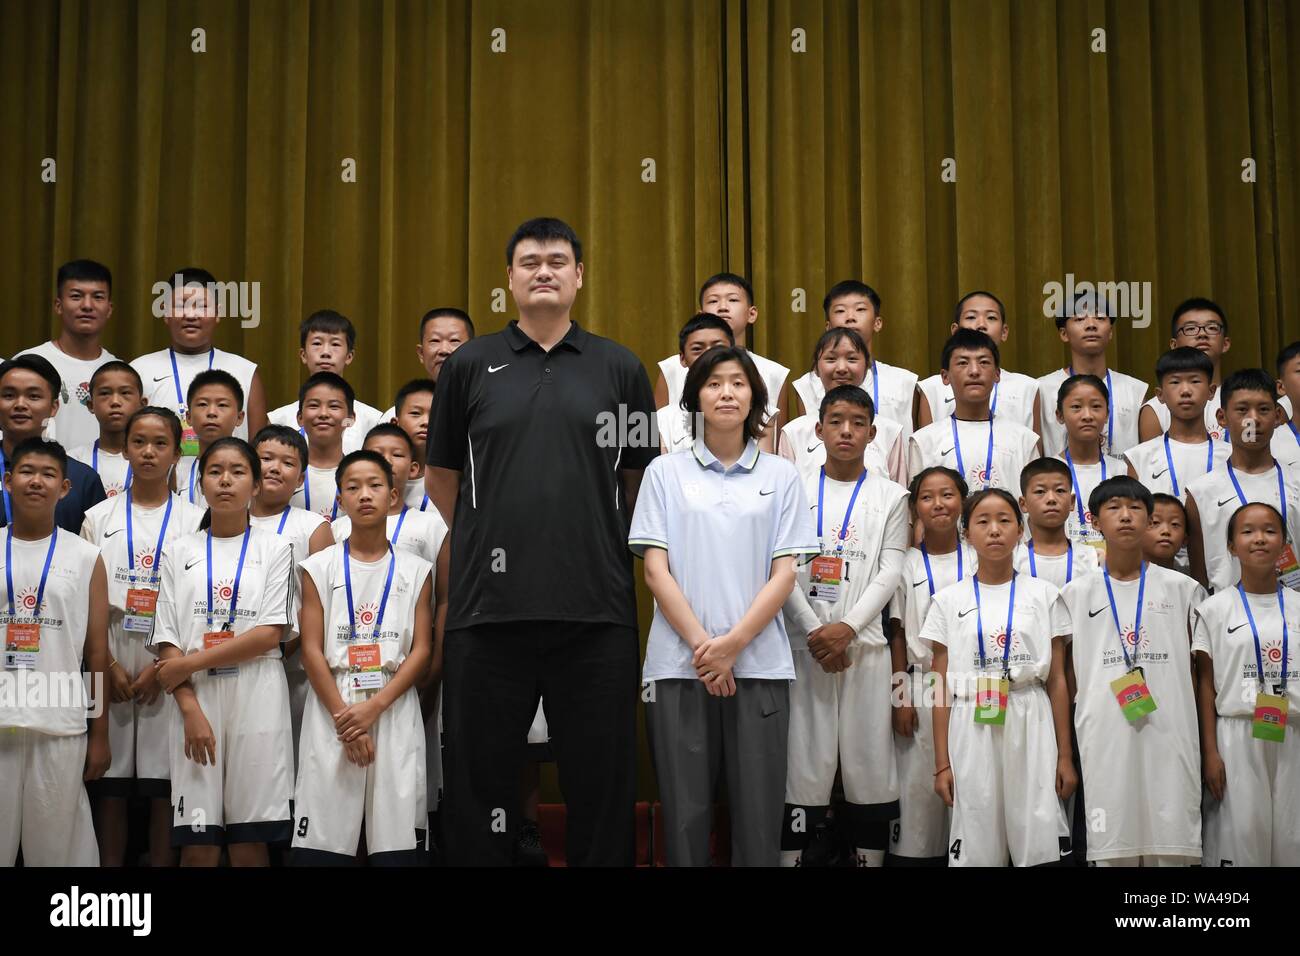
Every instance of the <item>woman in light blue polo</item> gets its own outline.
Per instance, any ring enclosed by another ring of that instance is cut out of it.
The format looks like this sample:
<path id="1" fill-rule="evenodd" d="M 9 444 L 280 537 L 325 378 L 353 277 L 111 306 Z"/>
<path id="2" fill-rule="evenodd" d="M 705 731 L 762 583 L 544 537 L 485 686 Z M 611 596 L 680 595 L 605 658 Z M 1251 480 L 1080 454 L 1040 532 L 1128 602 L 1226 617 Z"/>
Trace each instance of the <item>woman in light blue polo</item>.
<path id="1" fill-rule="evenodd" d="M 778 866 L 786 768 L 789 684 L 795 674 L 780 609 L 795 583 L 794 556 L 820 552 L 812 517 L 793 464 L 757 449 L 768 399 L 762 378 L 743 348 L 715 347 L 696 359 L 687 375 L 681 405 L 691 415 L 692 447 L 654 460 L 645 473 L 630 530 L 629 547 L 645 559 L 645 579 L 657 602 L 643 669 L 649 738 L 665 817 L 666 859 L 670 866 L 708 866 L 712 805 L 718 773 L 725 769 L 731 817 L 732 866 Z"/>

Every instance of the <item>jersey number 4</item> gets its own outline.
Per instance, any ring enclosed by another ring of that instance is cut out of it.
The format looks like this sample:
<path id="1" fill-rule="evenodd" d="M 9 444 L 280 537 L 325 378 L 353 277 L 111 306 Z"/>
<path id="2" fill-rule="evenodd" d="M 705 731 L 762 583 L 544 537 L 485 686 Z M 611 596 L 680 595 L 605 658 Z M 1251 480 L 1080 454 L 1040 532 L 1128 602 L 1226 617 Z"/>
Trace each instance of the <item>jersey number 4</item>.
<path id="1" fill-rule="evenodd" d="M 962 840 L 960 838 L 952 842 L 949 852 L 953 859 L 958 859 L 960 856 Z"/>

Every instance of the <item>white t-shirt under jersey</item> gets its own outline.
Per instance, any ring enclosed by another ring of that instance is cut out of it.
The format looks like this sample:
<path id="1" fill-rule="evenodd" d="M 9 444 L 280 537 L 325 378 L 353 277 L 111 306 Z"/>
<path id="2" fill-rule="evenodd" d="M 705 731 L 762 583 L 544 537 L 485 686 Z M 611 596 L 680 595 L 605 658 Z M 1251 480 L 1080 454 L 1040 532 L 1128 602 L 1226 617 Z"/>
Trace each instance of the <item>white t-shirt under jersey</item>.
<path id="1" fill-rule="evenodd" d="M 817 555 L 801 555 L 796 558 L 796 585 L 783 607 L 788 637 L 793 648 L 806 648 L 808 636 L 817 626 L 843 620 L 857 631 L 854 643 L 882 647 L 887 643 L 881 613 L 898 585 L 886 583 L 888 590 L 881 593 L 879 610 L 869 614 L 858 603 L 882 574 L 881 564 L 885 551 L 896 551 L 900 560 L 907 547 L 909 534 L 907 492 L 892 481 L 867 473 L 854 501 L 855 483 L 826 479 L 820 538 L 820 556 L 840 557 L 843 562 L 838 596 L 834 602 L 816 599 L 811 578 L 812 562 Z M 821 472 L 804 478 L 804 493 L 816 522 Z M 852 499 L 854 512 L 844 521 Z"/>
<path id="2" fill-rule="evenodd" d="M 3 667 L 9 691 L 0 695 L 0 729 L 23 728 L 54 736 L 75 736 L 86 732 L 87 693 L 81 673 L 90 599 L 90 583 L 100 549 L 66 530 L 56 529 L 57 540 L 40 609 L 35 606 L 41 575 L 50 546 L 50 537 L 32 541 L 14 538 L 12 546 L 15 615 L 9 613 L 10 596 L 5 574 L 0 573 L 0 636 L 11 621 L 28 622 L 39 612 L 39 649 L 34 670 Z M 5 544 L 11 530 L 0 527 L 0 564 L 4 564 Z M 35 706 L 36 695 L 44 693 L 43 703 Z"/>
<path id="3" fill-rule="evenodd" d="M 176 465 L 174 470 L 176 489 L 177 494 L 190 503 L 201 508 L 207 508 L 206 501 L 201 489 L 201 475 L 198 469 L 199 456 L 181 456 Z"/>
<path id="4" fill-rule="evenodd" d="M 816 435 L 815 429 L 818 419 L 812 415 L 805 415 L 795 419 L 783 427 L 780 445 L 780 455 L 795 464 L 803 478 L 817 473 L 826 460 L 825 444 Z M 876 435 L 864 450 L 863 463 L 869 472 L 887 480 L 897 477 L 892 472 L 891 463 L 903 461 L 904 448 L 899 447 L 902 442 L 900 426 L 891 420 L 880 418 L 876 420 Z M 680 447 L 688 447 L 687 442 Z"/>
<path id="5" fill-rule="evenodd" d="M 1190 667 L 1190 623 L 1193 608 L 1206 598 L 1205 590 L 1191 577 L 1156 565 L 1147 565 L 1140 632 L 1134 632 L 1140 582 L 1111 579 L 1116 612 L 1113 616 L 1104 574 L 1099 569 L 1077 579 L 1062 592 L 1073 622 L 1072 657 L 1076 677 L 1075 722 L 1082 761 L 1085 799 L 1090 816 L 1102 811 L 1108 824 L 1088 834 L 1088 860 L 1155 855 L 1201 858 L 1199 737 Z M 1125 718 L 1110 683 L 1127 673 L 1134 662 L 1141 667 L 1157 709 L 1134 723 Z M 1116 615 L 1124 636 L 1124 648 L 1115 623 Z"/>
<path id="6" fill-rule="evenodd" d="M 356 643 L 379 643 L 381 667 L 391 676 L 410 653 L 413 641 L 416 600 L 432 569 L 430 563 L 409 551 L 397 547 L 377 561 L 365 562 L 352 557 L 350 568 L 353 610 L 356 615 Z M 323 649 L 326 661 L 334 671 L 346 672 L 349 667 L 348 652 L 352 627 L 345 584 L 344 545 L 336 544 L 309 557 L 304 564 L 304 572 L 311 577 L 321 600 L 324 620 Z M 381 623 L 377 617 L 391 561 L 395 563 L 392 583 Z M 376 639 L 375 630 L 377 623 L 381 628 Z"/>
<path id="7" fill-rule="evenodd" d="M 1218 424 L 1217 413 L 1220 407 L 1220 395 L 1217 387 L 1204 407 L 1203 416 L 1206 429 L 1216 442 L 1222 441 L 1226 444 L 1228 440 L 1227 430 Z M 1162 432 L 1168 432 L 1172 422 L 1171 414 L 1166 404 L 1157 396 L 1153 396 L 1144 403 L 1143 407 L 1151 409 L 1158 419 Z"/>
<path id="8" fill-rule="evenodd" d="M 240 355 L 218 349 L 194 354 L 175 353 L 176 368 L 180 376 L 179 393 L 172 368 L 171 350 L 166 348 L 137 358 L 130 363 L 140 375 L 143 383 L 146 404 L 170 408 L 185 420 L 185 407 L 188 388 L 196 375 L 209 368 L 220 369 L 229 373 L 238 381 L 244 393 L 244 407 L 247 408 L 253 375 L 257 369 L 256 364 Z M 248 439 L 248 423 L 246 418 L 234 431 L 234 437 Z"/>
<path id="9" fill-rule="evenodd" d="M 394 547 L 409 550 L 435 566 L 448 530 L 439 512 L 431 507 L 423 512 L 406 505 L 405 514 L 388 515 L 386 521 L 386 533 Z M 330 525 L 335 543 L 342 543 L 351 533 L 351 518 L 344 513 Z"/>
<path id="10" fill-rule="evenodd" d="M 1108 374 L 1115 434 L 1109 434 L 1109 424 L 1103 428 L 1102 449 L 1104 453 L 1118 456 L 1139 443 L 1138 417 L 1148 389 L 1145 382 L 1121 372 L 1110 370 Z M 1069 369 L 1059 369 L 1038 379 L 1040 406 L 1040 421 L 1045 454 L 1057 454 L 1066 447 L 1066 428 L 1056 420 L 1057 398 L 1060 387 L 1070 375 Z M 1099 377 L 1104 381 L 1108 380 L 1105 375 Z"/>
<path id="11" fill-rule="evenodd" d="M 1193 612 L 1192 650 L 1207 653 L 1213 662 L 1217 714 L 1224 717 L 1253 717 L 1256 697 L 1260 691 L 1254 634 L 1235 586 L 1204 600 Z M 1264 693 L 1280 694 L 1282 670 L 1282 623 L 1276 594 L 1246 593 L 1259 635 L 1259 652 L 1264 664 Z M 1286 696 L 1289 704 L 1289 714 L 1300 712 L 1300 669 L 1296 666 L 1300 652 L 1300 598 L 1289 592 L 1283 595 L 1286 604 L 1287 636 Z"/>
<path id="12" fill-rule="evenodd" d="M 354 401 L 353 425 L 344 429 L 342 441 L 344 455 L 360 449 L 369 430 L 381 422 L 380 411 L 360 401 Z M 301 430 L 297 417 L 299 407 L 297 402 L 291 402 L 268 413 L 268 423 L 279 425 Z"/>
<path id="13" fill-rule="evenodd" d="M 1010 651 L 1005 650 L 1011 584 L 989 585 L 981 582 L 978 612 L 970 575 L 962 581 L 936 593 L 919 637 L 933 646 L 946 646 L 948 651 L 946 678 L 954 699 L 974 701 L 978 676 L 1001 677 L 1006 653 L 1012 687 L 1045 684 L 1050 671 L 1053 638 L 1071 634 L 1070 619 L 1059 590 L 1047 581 L 1016 574 L 1015 602 Z M 977 619 L 983 622 L 984 666 L 980 666 Z"/>
<path id="14" fill-rule="evenodd" d="M 96 359 L 84 360 L 67 355 L 52 341 L 45 341 L 39 345 L 18 353 L 18 355 L 36 354 L 50 361 L 61 377 L 60 408 L 44 434 L 47 439 L 56 440 L 67 449 L 89 444 L 100 435 L 100 427 L 91 410 L 90 381 L 95 371 L 103 364 L 116 360 L 116 356 L 104 349 Z"/>
<path id="15" fill-rule="evenodd" d="M 872 397 L 877 417 L 894 421 L 901 427 L 904 442 L 912 435 L 914 399 L 918 378 L 911 370 L 875 361 L 861 386 Z M 819 415 L 821 403 L 825 395 L 825 389 L 819 377 L 814 371 L 808 371 L 794 382 L 794 387 L 804 407 L 804 414 L 815 416 Z"/>
<path id="16" fill-rule="evenodd" d="M 924 553 L 918 548 L 910 548 L 905 556 L 902 580 L 890 605 L 890 617 L 903 623 L 909 663 L 928 672 L 932 658 L 932 647 L 920 637 L 923 624 L 932 602 L 933 595 L 975 573 L 978 568 L 978 557 L 970 546 L 961 541 L 957 550 L 943 554 Z M 926 566 L 927 556 L 929 564 L 928 572 Z"/>
<path id="17" fill-rule="evenodd" d="M 1041 578 L 1063 589 L 1068 583 L 1099 567 L 1096 548 L 1081 546 L 1071 542 L 1066 552 L 1058 555 L 1044 554 L 1035 549 L 1032 563 L 1027 541 L 1017 546 L 1014 558 L 1015 569 L 1022 575 Z"/>
<path id="18" fill-rule="evenodd" d="M 691 435 L 687 413 L 683 410 L 670 406 L 664 406 L 656 411 L 657 426 L 659 431 L 661 448 L 665 453 L 671 453 L 689 448 L 693 440 Z"/>
<path id="19" fill-rule="evenodd" d="M 154 631 L 148 642 L 156 650 L 161 644 L 173 644 L 187 654 L 204 650 L 204 634 L 226 627 L 233 598 L 238 597 L 232 632 L 236 636 L 258 626 L 291 624 L 294 571 L 292 546 L 273 532 L 251 528 L 237 596 L 232 592 L 244 535 L 212 538 L 212 620 L 207 615 L 209 569 L 206 561 L 207 531 L 196 532 L 178 539 L 164 554 Z M 278 643 L 263 653 L 262 658 L 280 659 Z"/>
<path id="20" fill-rule="evenodd" d="M 410 480 L 405 483 L 404 502 L 412 508 L 422 512 L 437 511 L 431 500 L 427 496 L 423 476 Z"/>
<path id="21" fill-rule="evenodd" d="M 1198 477 L 1189 484 L 1188 491 L 1197 504 L 1208 584 L 1214 592 L 1225 590 L 1240 579 L 1240 563 L 1227 551 L 1227 525 L 1232 514 L 1243 505 L 1232 484 L 1225 461 L 1208 474 Z M 1237 468 L 1236 476 L 1247 502 L 1264 502 L 1281 511 L 1277 468 L 1269 468 L 1257 474 L 1249 474 Z M 1284 468 L 1282 474 L 1286 498 L 1287 535 L 1295 547 L 1300 540 L 1300 475 Z"/>
<path id="22" fill-rule="evenodd" d="M 144 507 L 133 503 L 130 536 L 134 559 L 134 572 L 129 558 L 126 513 L 126 495 L 122 494 L 99 503 L 87 511 L 81 530 L 81 537 L 99 548 L 106 568 L 111 629 L 119 636 L 123 634 L 127 591 L 133 587 L 157 590 L 158 556 L 156 552 L 158 537 L 166 511 L 166 504 L 152 507 Z M 164 556 L 175 541 L 198 530 L 204 511 L 191 505 L 178 495 L 172 495 L 172 507 L 162 548 Z M 143 641 L 148 637 L 147 632 L 132 632 Z"/>
<path id="23" fill-rule="evenodd" d="M 1038 392 L 1037 380 L 1029 376 L 1003 369 L 991 397 L 991 405 L 995 416 L 1005 416 L 1007 420 L 1031 429 L 1033 428 L 1033 404 Z M 918 386 L 926 397 L 931 413 L 932 422 L 939 422 L 951 417 L 955 406 L 954 392 L 951 385 L 944 385 L 940 374 L 934 374 L 919 382 Z"/>
<path id="24" fill-rule="evenodd" d="M 86 465 L 98 474 L 103 485 L 106 496 L 110 498 L 125 491 L 129 464 L 123 454 L 107 452 L 96 448 L 92 443 L 67 450 L 68 456 Z"/>
<path id="25" fill-rule="evenodd" d="M 291 501 L 292 505 L 318 514 L 326 521 L 332 521 L 339 512 L 337 501 L 336 467 L 323 468 L 309 465 L 305 474 L 303 484 L 295 491 Z"/>
<path id="26" fill-rule="evenodd" d="M 1098 462 L 1087 464 L 1073 463 L 1073 474 L 1078 483 L 1073 486 L 1075 497 L 1075 507 L 1070 511 L 1065 527 L 1067 536 L 1075 543 L 1098 547 L 1105 546 L 1100 530 L 1095 529 L 1089 501 L 1092 492 L 1101 481 L 1114 477 L 1127 476 L 1127 462 L 1104 454 Z M 1065 461 L 1064 453 L 1054 456 L 1059 460 Z"/>
<path id="27" fill-rule="evenodd" d="M 988 487 L 1000 487 L 1019 497 L 1021 471 L 1037 454 L 1038 436 L 1031 430 L 999 416 L 995 420 L 970 421 L 948 418 L 918 430 L 911 436 L 908 473 L 909 480 L 927 467 L 942 465 L 962 472 L 971 492 Z M 993 440 L 992 477 L 985 475 L 991 427 Z M 958 466 L 958 447 L 953 438 L 954 420 L 960 442 L 961 467 Z"/>
<path id="28" fill-rule="evenodd" d="M 1163 434 L 1131 448 L 1125 456 L 1132 465 L 1138 479 L 1150 492 L 1174 495 L 1185 502 L 1189 482 L 1207 473 L 1227 459 L 1231 453 L 1230 443 L 1217 438 L 1191 445 L 1170 438 L 1167 456 Z"/>
<path id="29" fill-rule="evenodd" d="M 1275 458 L 1282 463 L 1284 469 L 1300 464 L 1300 435 L 1291 429 L 1289 417 L 1286 421 L 1276 427 L 1271 442 L 1271 451 Z"/>
<path id="30" fill-rule="evenodd" d="M 789 374 L 789 369 L 750 350 L 749 354 L 766 386 L 768 393 L 767 412 L 769 416 L 779 409 L 782 392 Z M 680 355 L 673 354 L 660 361 L 658 365 L 666 384 L 668 395 L 667 408 L 679 409 L 684 385 L 688 369 L 681 364 Z"/>

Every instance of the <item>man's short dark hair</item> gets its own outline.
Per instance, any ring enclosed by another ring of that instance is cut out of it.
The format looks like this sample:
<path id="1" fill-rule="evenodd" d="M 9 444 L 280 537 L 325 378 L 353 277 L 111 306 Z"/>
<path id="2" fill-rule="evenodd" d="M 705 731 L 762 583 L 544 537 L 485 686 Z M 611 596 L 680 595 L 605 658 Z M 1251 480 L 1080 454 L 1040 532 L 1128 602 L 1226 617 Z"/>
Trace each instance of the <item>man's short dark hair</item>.
<path id="1" fill-rule="evenodd" d="M 754 305 L 754 295 L 752 285 L 745 277 L 731 272 L 719 272 L 706 279 L 701 285 L 698 296 L 698 302 L 702 307 L 705 294 L 712 288 L 718 285 L 735 285 L 744 291 L 749 307 Z"/>
<path id="2" fill-rule="evenodd" d="M 1161 383 L 1166 376 L 1173 374 L 1198 372 L 1206 376 L 1207 383 L 1213 380 L 1213 362 L 1200 350 L 1193 347 L 1179 347 L 1167 351 L 1160 356 L 1155 367 L 1156 382 Z"/>
<path id="3" fill-rule="evenodd" d="M 62 476 L 66 478 L 68 469 L 68 457 L 65 449 L 59 442 L 45 439 L 39 436 L 33 436 L 19 442 L 10 456 L 9 471 L 15 471 L 22 460 L 33 455 L 38 455 L 50 457 L 58 463 Z"/>
<path id="4" fill-rule="evenodd" d="M 867 284 L 857 279 L 847 279 L 838 282 L 827 291 L 823 301 L 823 309 L 825 317 L 829 320 L 831 306 L 838 299 L 853 295 L 860 295 L 866 297 L 871 303 L 876 314 L 880 315 L 881 305 L 881 299 L 877 291 Z"/>
<path id="5" fill-rule="evenodd" d="M 56 293 L 60 294 L 65 283 L 71 281 L 100 282 L 106 285 L 110 294 L 112 290 L 112 275 L 108 267 L 96 261 L 88 259 L 75 259 L 67 262 L 60 266 L 56 275 Z"/>
<path id="6" fill-rule="evenodd" d="M 235 397 L 238 410 L 243 411 L 245 400 L 243 388 L 235 377 L 225 370 L 212 368 L 201 371 L 192 380 L 186 393 L 186 402 L 187 408 L 193 405 L 193 396 L 203 387 L 213 385 L 224 387 L 230 391 Z"/>
<path id="7" fill-rule="evenodd" d="M 1073 296 L 1063 302 L 1055 318 L 1055 325 L 1058 330 L 1065 328 L 1069 318 L 1074 317 L 1092 315 L 1107 318 L 1113 328 L 1116 321 L 1116 316 L 1107 299 L 1094 289 L 1091 294 L 1085 289 L 1075 291 Z M 1092 308 L 1080 311 L 1081 299 L 1086 303 L 1090 300 Z"/>
<path id="8" fill-rule="evenodd" d="M 870 395 L 859 386 L 847 385 L 839 385 L 826 392 L 819 409 L 819 421 L 824 421 L 828 410 L 832 405 L 838 402 L 846 402 L 866 410 L 873 423 L 876 413 L 875 407 Z"/>
<path id="9" fill-rule="evenodd" d="M 1194 311 L 1208 311 L 1214 313 L 1218 318 L 1223 327 L 1223 335 L 1228 333 L 1228 321 L 1221 307 L 1212 300 L 1202 297 L 1194 297 L 1182 301 L 1173 311 L 1170 324 L 1171 338 L 1176 338 L 1179 321 L 1184 314 Z"/>
<path id="10" fill-rule="evenodd" d="M 347 317 L 336 311 L 327 309 L 314 312 L 300 323 L 300 346 L 304 348 L 310 335 L 314 333 L 329 334 L 340 334 L 345 335 L 348 353 L 354 351 L 356 339 L 356 329 Z"/>
<path id="11" fill-rule="evenodd" d="M 255 451 L 263 442 L 274 442 L 279 443 L 294 450 L 300 459 L 302 472 L 306 472 L 309 459 L 309 450 L 305 439 L 299 430 L 284 425 L 268 424 L 258 431 L 251 443 Z"/>
<path id="12" fill-rule="evenodd" d="M 174 288 L 176 279 L 179 274 L 181 287 L 193 285 L 200 285 L 205 287 L 211 284 L 215 284 L 216 280 L 212 273 L 200 267 L 188 266 L 168 275 L 165 281 Z"/>
<path id="13" fill-rule="evenodd" d="M 333 372 L 321 371 L 313 374 L 300 386 L 298 407 L 300 412 L 306 396 L 311 389 L 323 386 L 339 391 L 345 396 L 347 410 L 350 416 L 353 412 L 355 404 L 355 392 L 351 385 L 341 376 Z"/>
<path id="14" fill-rule="evenodd" d="M 982 296 L 990 299 L 996 303 L 999 315 L 1005 324 L 1006 320 L 1006 311 L 1003 302 L 994 294 L 985 290 L 974 290 L 962 296 L 958 301 L 954 309 L 953 324 L 958 326 L 966 303 L 972 298 Z"/>
<path id="15" fill-rule="evenodd" d="M 430 378 L 419 378 L 409 381 L 399 388 L 394 398 L 394 413 L 400 415 L 407 399 L 412 395 L 426 392 L 431 395 L 436 394 L 436 383 Z"/>
<path id="16" fill-rule="evenodd" d="M 512 267 L 515 248 L 522 241 L 531 239 L 543 243 L 555 241 L 564 241 L 570 244 L 576 265 L 582 263 L 582 245 L 573 229 L 566 223 L 558 218 L 540 217 L 525 221 L 513 233 L 506 246 L 506 264 Z"/>
<path id="17" fill-rule="evenodd" d="M 427 324 L 437 318 L 451 318 L 459 320 L 465 325 L 469 339 L 473 339 L 476 333 L 473 322 L 467 312 L 453 307 L 436 307 L 425 313 L 420 322 L 420 338 L 423 339 L 424 331 Z"/>
<path id="18" fill-rule="evenodd" d="M 358 463 L 367 462 L 374 464 L 380 468 L 386 479 L 390 489 L 394 487 L 394 475 L 390 464 L 383 456 L 374 451 L 359 449 L 345 455 L 337 466 L 335 478 L 337 488 L 342 486 L 344 476 L 348 468 Z"/>
<path id="19" fill-rule="evenodd" d="M 1032 480 L 1040 475 L 1053 474 L 1070 480 L 1070 470 L 1066 463 L 1058 458 L 1043 456 L 1031 461 L 1022 468 L 1019 481 L 1021 494 L 1026 494 L 1029 485 Z"/>
<path id="20" fill-rule="evenodd" d="M 1000 352 L 997 344 L 992 337 L 976 329 L 959 327 L 944 344 L 941 355 L 941 369 L 949 370 L 952 355 L 958 350 L 969 351 L 987 350 L 991 352 L 996 368 L 1000 369 Z"/>
<path id="21" fill-rule="evenodd" d="M 21 369 L 33 372 L 43 378 L 50 386 L 52 399 L 57 401 L 60 397 L 62 384 L 61 377 L 53 365 L 46 359 L 38 354 L 28 353 L 8 360 L 0 364 L 0 381 L 12 371 Z"/>
<path id="22" fill-rule="evenodd" d="M 1300 339 L 1283 347 L 1279 352 L 1276 361 L 1276 368 L 1278 376 L 1282 375 L 1284 367 L 1295 358 L 1300 356 Z"/>
<path id="23" fill-rule="evenodd" d="M 1141 501 L 1149 517 L 1152 513 L 1154 506 L 1152 494 L 1141 482 L 1127 475 L 1110 477 L 1099 483 L 1089 495 L 1088 510 L 1094 517 L 1099 514 L 1103 503 L 1116 498 Z"/>
<path id="24" fill-rule="evenodd" d="M 415 458 L 416 449 L 413 441 L 405 429 L 391 422 L 382 422 L 372 427 L 367 433 L 363 442 L 363 448 L 365 443 L 374 438 L 392 437 L 401 439 L 408 447 L 411 457 Z"/>
<path id="25" fill-rule="evenodd" d="M 1262 368 L 1245 368 L 1237 371 L 1228 376 L 1220 387 L 1221 408 L 1227 410 L 1232 394 L 1238 391 L 1255 391 L 1267 393 L 1276 404 L 1277 397 L 1275 377 Z M 0 376 L 4 372 L 0 368 Z"/>
<path id="26" fill-rule="evenodd" d="M 120 360 L 112 360 L 101 365 L 93 372 L 89 384 L 90 391 L 92 396 L 98 381 L 103 375 L 113 373 L 123 373 L 129 375 L 143 399 L 143 386 L 141 378 L 136 369 L 128 363 Z"/>
<path id="27" fill-rule="evenodd" d="M 734 334 L 729 324 L 721 318 L 711 313 L 697 313 L 683 325 L 679 333 L 679 354 L 684 353 L 687 339 L 696 332 L 704 330 L 712 330 L 724 333 L 731 344 L 735 344 Z"/>

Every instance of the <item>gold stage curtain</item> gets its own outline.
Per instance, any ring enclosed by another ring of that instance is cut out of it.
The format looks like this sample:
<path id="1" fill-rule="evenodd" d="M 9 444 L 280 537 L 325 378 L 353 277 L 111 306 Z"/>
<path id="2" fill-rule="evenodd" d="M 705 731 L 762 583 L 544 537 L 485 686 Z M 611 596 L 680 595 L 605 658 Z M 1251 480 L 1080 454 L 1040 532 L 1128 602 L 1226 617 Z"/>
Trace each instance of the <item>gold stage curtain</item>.
<path id="1" fill-rule="evenodd" d="M 576 314 L 589 328 L 627 343 L 648 367 L 676 349 L 676 329 L 694 310 L 698 282 L 723 267 L 752 277 L 760 310 L 753 346 L 798 371 L 807 366 L 828 284 L 859 276 L 882 292 L 886 325 L 875 346 L 883 360 L 932 372 L 958 293 L 980 286 L 1003 296 L 1013 325 L 1006 366 L 1041 375 L 1065 357 L 1043 307 L 1043 283 L 1064 278 L 1152 282 L 1151 327 L 1120 325 L 1112 361 L 1147 380 L 1168 339 L 1168 313 L 1182 297 L 1205 294 L 1223 303 L 1232 324 L 1228 368 L 1271 362 L 1279 346 L 1300 337 L 1300 190 L 1300 8 L 1283 1 L 1114 0 L 822 0 L 235 0 L 0 0 L 0 354 L 9 355 L 52 334 L 53 271 L 69 257 L 95 257 L 115 272 L 115 310 L 106 345 L 126 358 L 166 345 L 150 286 L 182 265 L 203 265 L 222 279 L 260 282 L 260 327 L 224 320 L 217 341 L 262 365 L 271 408 L 293 399 L 302 377 L 296 325 L 308 312 L 330 306 L 353 318 L 361 335 L 350 375 L 362 399 L 385 408 L 398 385 L 422 371 L 415 358 L 416 322 L 433 305 L 466 307 L 482 331 L 498 330 L 514 311 L 504 288 L 504 243 L 518 222 L 539 214 L 566 218 L 584 240 L 587 271 Z M 56 160 L 56 182 L 41 181 L 45 158 Z M 941 180 L 944 159 L 956 161 L 956 183 Z M 1094 29 L 1105 30 L 1106 53 L 1092 52 Z M 1244 159 L 1255 160 L 1256 182 L 1242 182 Z M 346 159 L 356 161 L 356 182 L 342 181 Z M 643 634 L 651 602 L 641 588 Z M 643 761 L 642 793 L 654 780 Z"/>

